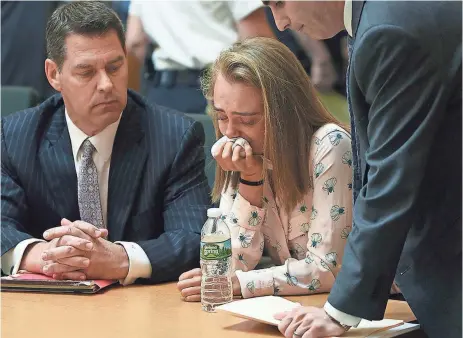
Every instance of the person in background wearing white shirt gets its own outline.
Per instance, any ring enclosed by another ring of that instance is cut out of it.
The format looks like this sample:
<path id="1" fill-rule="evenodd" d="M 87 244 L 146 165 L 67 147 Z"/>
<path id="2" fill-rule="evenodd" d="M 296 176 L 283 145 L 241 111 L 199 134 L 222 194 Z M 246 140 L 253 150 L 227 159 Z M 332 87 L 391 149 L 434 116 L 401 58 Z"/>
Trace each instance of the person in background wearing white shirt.
<path id="1" fill-rule="evenodd" d="M 60 92 L 36 107 L 2 118 L 1 148 L 2 152 L 1 193 L 1 267 L 4 274 L 14 274 L 21 270 L 44 274 L 57 279 L 115 279 L 125 286 L 139 279 L 145 283 L 158 283 L 177 279 L 180 274 L 199 265 L 200 233 L 210 202 L 208 186 L 204 171 L 204 133 L 201 124 L 169 109 L 149 104 L 139 95 L 127 89 L 128 70 L 123 27 L 117 15 L 105 3 L 90 1 L 75 1 L 58 8 L 49 19 L 46 38 L 48 58 L 45 62 L 45 73 L 51 85 Z"/>
<path id="2" fill-rule="evenodd" d="M 256 0 L 238 1 L 131 1 L 127 26 L 126 38 L 128 51 L 134 54 L 142 63 L 145 59 L 146 47 L 151 42 L 157 45 L 152 55 L 152 63 L 154 67 L 154 74 L 146 75 L 143 85 L 145 94 L 151 102 L 178 110 L 185 113 L 204 113 L 207 103 L 200 88 L 199 78 L 203 70 L 212 64 L 221 51 L 240 39 L 257 36 L 274 37 L 272 30 L 266 18 L 265 9 L 261 1 Z"/>

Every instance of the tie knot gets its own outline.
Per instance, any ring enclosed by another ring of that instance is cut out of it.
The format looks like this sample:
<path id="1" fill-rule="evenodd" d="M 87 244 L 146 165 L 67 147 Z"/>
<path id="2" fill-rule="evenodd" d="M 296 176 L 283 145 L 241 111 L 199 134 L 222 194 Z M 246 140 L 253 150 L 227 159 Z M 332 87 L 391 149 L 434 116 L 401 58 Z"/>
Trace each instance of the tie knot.
<path id="1" fill-rule="evenodd" d="M 89 139 L 86 139 L 83 143 L 82 148 L 83 154 L 82 152 L 83 157 L 90 157 L 93 153 L 96 150 L 94 146 Z"/>

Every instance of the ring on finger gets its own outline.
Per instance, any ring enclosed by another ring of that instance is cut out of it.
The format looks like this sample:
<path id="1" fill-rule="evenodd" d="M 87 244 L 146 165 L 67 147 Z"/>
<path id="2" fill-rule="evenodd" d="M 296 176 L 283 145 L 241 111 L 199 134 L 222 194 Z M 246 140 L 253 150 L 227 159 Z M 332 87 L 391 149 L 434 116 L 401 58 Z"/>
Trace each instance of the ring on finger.
<path id="1" fill-rule="evenodd" d="M 249 144 L 248 141 L 243 138 L 239 138 L 233 143 L 232 148 L 233 151 L 236 147 L 237 146 L 242 146 L 240 147 L 244 148 L 246 144 Z"/>

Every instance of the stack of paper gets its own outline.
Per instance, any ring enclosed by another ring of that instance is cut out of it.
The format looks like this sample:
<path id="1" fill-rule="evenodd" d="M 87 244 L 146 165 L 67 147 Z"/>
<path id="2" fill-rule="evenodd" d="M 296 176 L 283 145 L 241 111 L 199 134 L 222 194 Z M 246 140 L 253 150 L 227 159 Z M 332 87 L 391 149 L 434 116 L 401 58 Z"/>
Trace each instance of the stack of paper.
<path id="1" fill-rule="evenodd" d="M 56 280 L 50 277 L 41 274 L 25 273 L 19 273 L 19 274 L 3 277 L 1 277 L 1 291 L 8 291 L 31 292 L 60 293 L 95 293 L 106 287 L 115 283 L 117 281 L 109 280 L 87 280 L 83 281 L 69 280 Z"/>
<path id="2" fill-rule="evenodd" d="M 216 310 L 226 312 L 239 317 L 253 320 L 271 325 L 278 326 L 280 321 L 273 318 L 275 313 L 289 311 L 301 305 L 298 303 L 292 302 L 281 297 L 271 296 L 261 297 L 239 300 L 217 307 Z M 405 323 L 401 320 L 384 319 L 380 321 L 370 321 L 362 320 L 357 328 L 352 328 L 342 336 L 344 337 L 368 338 L 393 337 L 419 328 L 419 325 Z"/>

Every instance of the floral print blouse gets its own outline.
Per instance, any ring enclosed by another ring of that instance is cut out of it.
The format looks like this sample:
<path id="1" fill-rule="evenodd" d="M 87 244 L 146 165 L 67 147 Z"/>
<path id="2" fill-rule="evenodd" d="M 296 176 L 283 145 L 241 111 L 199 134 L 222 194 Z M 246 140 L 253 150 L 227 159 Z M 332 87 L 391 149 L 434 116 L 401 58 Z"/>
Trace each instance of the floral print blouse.
<path id="1" fill-rule="evenodd" d="M 223 214 L 222 218 L 230 228 L 232 239 L 233 266 L 240 283 L 243 298 L 270 295 L 299 295 L 325 292 L 329 292 L 342 262 L 344 247 L 352 225 L 352 159 L 350 135 L 338 125 L 328 124 L 314 132 L 310 150 L 310 163 L 313 182 L 313 188 L 290 214 L 286 214 L 268 184 L 264 183 L 263 208 L 254 207 L 237 192 L 229 188 L 222 194 L 220 205 Z M 264 253 L 270 257 L 276 266 L 266 269 L 254 270 Z"/>

